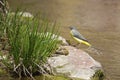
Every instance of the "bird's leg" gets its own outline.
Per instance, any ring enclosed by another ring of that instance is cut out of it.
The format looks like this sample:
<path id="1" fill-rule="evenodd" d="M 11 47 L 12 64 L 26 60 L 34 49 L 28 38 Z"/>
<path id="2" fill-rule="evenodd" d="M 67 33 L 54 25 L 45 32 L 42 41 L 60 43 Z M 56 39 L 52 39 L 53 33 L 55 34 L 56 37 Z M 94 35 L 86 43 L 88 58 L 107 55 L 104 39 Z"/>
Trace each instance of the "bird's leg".
<path id="1" fill-rule="evenodd" d="M 76 47 L 80 48 L 78 47 L 82 44 L 80 43 L 76 43 Z"/>
<path id="2" fill-rule="evenodd" d="M 77 43 L 74 43 L 73 46 L 75 47 L 79 46 L 79 45 L 78 41 Z"/>
<path id="3" fill-rule="evenodd" d="M 81 45 L 81 42 L 78 44 Z"/>
<path id="4" fill-rule="evenodd" d="M 89 50 L 91 49 L 91 46 L 90 46 L 86 49 Z"/>

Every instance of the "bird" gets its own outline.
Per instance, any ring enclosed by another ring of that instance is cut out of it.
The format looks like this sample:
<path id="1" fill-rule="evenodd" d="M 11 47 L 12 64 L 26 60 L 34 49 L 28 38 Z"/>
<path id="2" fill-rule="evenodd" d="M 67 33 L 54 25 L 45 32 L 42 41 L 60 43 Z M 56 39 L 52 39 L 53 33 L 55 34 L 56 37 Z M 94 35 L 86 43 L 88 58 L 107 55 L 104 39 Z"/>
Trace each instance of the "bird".
<path id="1" fill-rule="evenodd" d="M 71 26 L 69 27 L 71 31 L 70 32 L 71 36 L 72 34 L 73 39 L 74 39 L 80 43 L 84 44 L 90 47 L 92 46 L 85 37 L 81 34 L 80 33 L 74 26 Z"/>

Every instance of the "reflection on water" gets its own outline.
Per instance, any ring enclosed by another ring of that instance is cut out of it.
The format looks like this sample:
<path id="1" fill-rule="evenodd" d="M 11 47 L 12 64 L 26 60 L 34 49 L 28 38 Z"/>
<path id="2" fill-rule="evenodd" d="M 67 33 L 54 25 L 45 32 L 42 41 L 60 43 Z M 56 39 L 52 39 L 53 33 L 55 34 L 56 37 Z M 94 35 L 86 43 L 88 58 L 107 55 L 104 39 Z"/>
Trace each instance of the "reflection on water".
<path id="1" fill-rule="evenodd" d="M 92 47 L 89 47 L 85 50 L 89 52 L 87 53 L 94 53 L 98 55 L 103 55 L 102 51 L 101 50 L 96 48 L 97 47 L 90 46 Z"/>
<path id="2" fill-rule="evenodd" d="M 102 64 L 107 76 L 111 78 L 111 80 L 120 80 L 120 54 L 119 56 L 120 50 L 120 30 L 120 0 L 8 0 L 10 4 L 10 5 L 14 10 L 16 7 L 17 6 L 25 9 L 26 7 L 27 11 L 34 13 L 41 12 L 45 15 L 52 20 L 57 20 L 61 25 L 61 35 L 67 39 L 69 39 L 74 42 L 70 36 L 68 26 L 75 25 L 73 26 L 77 26 L 78 29 L 94 46 L 98 48 L 102 51 L 103 55 L 99 56 L 95 54 L 89 54 L 92 56 L 97 60 L 102 63 Z"/>

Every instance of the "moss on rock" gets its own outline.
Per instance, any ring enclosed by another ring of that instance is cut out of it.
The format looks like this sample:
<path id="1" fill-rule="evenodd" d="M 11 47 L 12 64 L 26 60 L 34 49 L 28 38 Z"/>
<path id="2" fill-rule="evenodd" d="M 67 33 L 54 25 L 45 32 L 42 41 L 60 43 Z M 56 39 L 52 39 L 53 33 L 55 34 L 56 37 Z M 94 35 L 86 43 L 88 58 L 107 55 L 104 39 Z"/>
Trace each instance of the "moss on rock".
<path id="1" fill-rule="evenodd" d="M 91 79 L 92 80 L 104 80 L 105 76 L 102 70 L 97 70 Z"/>

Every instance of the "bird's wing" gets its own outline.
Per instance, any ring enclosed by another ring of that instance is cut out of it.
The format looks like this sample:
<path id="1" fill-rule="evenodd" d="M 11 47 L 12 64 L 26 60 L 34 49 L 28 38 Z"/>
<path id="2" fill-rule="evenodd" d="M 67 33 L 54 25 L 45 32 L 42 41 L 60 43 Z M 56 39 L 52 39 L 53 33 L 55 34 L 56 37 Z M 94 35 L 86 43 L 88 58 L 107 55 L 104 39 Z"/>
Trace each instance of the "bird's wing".
<path id="1" fill-rule="evenodd" d="M 81 34 L 76 30 L 71 30 L 72 35 L 77 38 L 88 42 L 88 41 L 85 37 L 81 36 L 83 35 Z"/>

